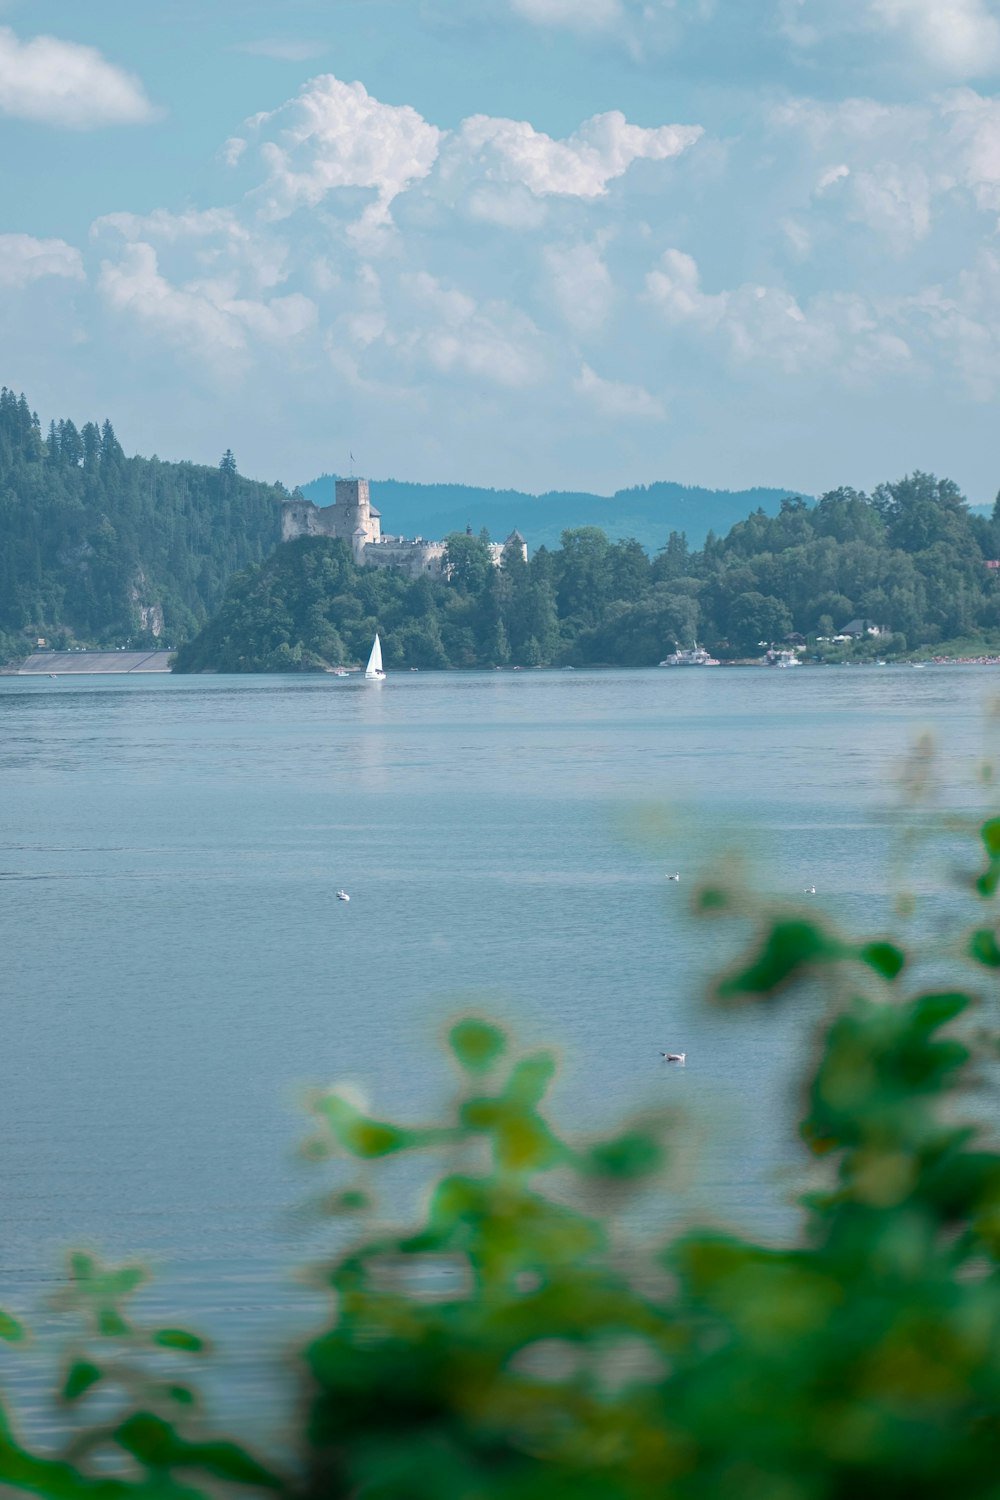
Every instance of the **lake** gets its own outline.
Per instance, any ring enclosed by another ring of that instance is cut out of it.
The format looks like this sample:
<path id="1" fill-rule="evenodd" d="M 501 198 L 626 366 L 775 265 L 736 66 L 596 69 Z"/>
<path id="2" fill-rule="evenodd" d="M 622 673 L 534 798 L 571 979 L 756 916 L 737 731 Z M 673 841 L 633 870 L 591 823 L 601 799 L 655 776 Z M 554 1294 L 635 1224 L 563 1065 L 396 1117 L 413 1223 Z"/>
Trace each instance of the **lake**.
<path id="1" fill-rule="evenodd" d="M 747 851 L 751 884 L 874 934 L 889 920 L 896 773 L 921 730 L 937 730 L 943 804 L 968 811 L 985 805 L 975 771 L 992 746 L 988 706 L 999 679 L 991 669 L 931 667 L 401 674 L 380 685 L 325 677 L 0 679 L 0 927 L 4 1045 L 0 1097 L 0 1301 L 48 1327 L 40 1296 L 59 1277 L 64 1246 L 86 1242 L 112 1257 L 140 1253 L 155 1265 L 162 1308 L 220 1334 L 233 1360 L 288 1325 L 289 1267 L 318 1254 L 324 1241 L 294 1212 L 322 1183 L 294 1154 L 306 1128 L 298 1104 L 305 1086 L 351 1078 L 364 1087 L 376 1114 L 416 1121 L 432 1117 L 452 1081 L 439 1044 L 447 1019 L 472 1009 L 508 1021 L 523 1044 L 555 1043 L 562 1061 L 552 1109 L 564 1127 L 595 1133 L 639 1107 L 679 1107 L 690 1122 L 677 1151 L 676 1191 L 642 1207 L 641 1228 L 701 1215 L 775 1240 L 793 1232 L 802 1161 L 790 1135 L 792 1075 L 812 1046 L 809 1009 L 733 1016 L 707 1007 L 698 987 L 731 947 L 726 933 L 687 915 L 698 872 L 735 847 Z M 924 925 L 939 921 L 948 904 L 937 863 L 914 871 Z M 662 1064 L 665 1048 L 688 1051 L 684 1069 Z M 27 1405 L 42 1400 L 26 1365 Z"/>

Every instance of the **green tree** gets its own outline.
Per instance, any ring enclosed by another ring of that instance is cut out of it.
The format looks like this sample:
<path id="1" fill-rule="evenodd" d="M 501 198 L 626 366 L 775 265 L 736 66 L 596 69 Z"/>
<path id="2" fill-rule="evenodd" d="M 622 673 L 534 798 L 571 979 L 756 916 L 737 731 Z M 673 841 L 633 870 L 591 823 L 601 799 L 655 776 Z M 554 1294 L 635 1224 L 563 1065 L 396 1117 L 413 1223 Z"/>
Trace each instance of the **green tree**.
<path id="1" fill-rule="evenodd" d="M 757 653 L 760 643 L 768 644 L 783 640 L 792 629 L 791 617 L 787 608 L 780 599 L 755 592 L 745 592 L 738 595 L 730 607 L 728 621 L 728 632 L 731 643 L 738 649 L 749 654 Z"/>

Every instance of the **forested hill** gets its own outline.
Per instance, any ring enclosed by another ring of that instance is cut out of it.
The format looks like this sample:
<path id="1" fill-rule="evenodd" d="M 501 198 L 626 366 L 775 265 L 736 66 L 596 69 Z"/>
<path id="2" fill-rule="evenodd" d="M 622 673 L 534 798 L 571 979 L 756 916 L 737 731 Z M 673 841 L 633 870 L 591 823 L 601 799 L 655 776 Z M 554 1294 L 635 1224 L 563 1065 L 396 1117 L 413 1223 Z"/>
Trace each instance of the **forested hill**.
<path id="1" fill-rule="evenodd" d="M 219 607 L 230 575 L 268 556 L 280 537 L 280 502 L 288 496 L 282 487 L 242 479 L 229 453 L 218 468 L 125 456 L 110 423 L 87 422 L 79 431 L 71 420 L 51 423 L 45 435 L 24 397 L 4 389 L 0 395 L 0 662 L 26 654 L 39 636 L 56 645 L 133 646 L 172 645 L 195 632 Z"/>
<path id="2" fill-rule="evenodd" d="M 533 550 L 558 547 L 564 529 L 599 525 L 613 542 L 623 537 L 635 538 L 652 553 L 665 544 L 671 531 L 685 532 L 691 545 L 700 546 L 710 529 L 720 535 L 758 507 L 773 515 L 792 491 L 769 488 L 727 491 L 663 482 L 621 490 L 610 497 L 584 492 L 550 492 L 536 495 L 512 490 L 498 490 L 455 484 L 417 484 L 390 479 L 370 481 L 372 502 L 382 510 L 384 530 L 395 534 L 441 538 L 472 525 L 475 532 L 485 527 L 499 539 L 518 529 Z M 335 476 L 325 475 L 300 487 L 316 505 L 333 503 Z"/>
<path id="3" fill-rule="evenodd" d="M 1000 501 L 991 520 L 971 513 L 954 483 L 918 472 L 867 495 L 845 489 L 827 493 L 813 506 L 788 498 L 773 518 L 759 509 L 720 538 L 710 535 L 697 552 L 676 532 L 653 558 L 635 540 L 612 542 L 594 526 L 567 530 L 558 550 L 538 549 L 526 564 L 518 548 L 507 547 L 502 568 L 492 566 L 486 537 L 457 533 L 448 538 L 449 577 L 408 579 L 396 571 L 356 567 L 344 542 L 306 537 L 280 546 L 265 565 L 233 580 L 219 615 L 177 656 L 178 671 L 300 671 L 363 662 L 378 627 L 388 668 L 617 664 L 652 665 L 673 649 L 701 642 L 723 658 L 759 657 L 764 644 L 803 636 L 819 654 L 835 651 L 889 655 L 961 638 L 1000 638 L 1000 570 L 986 565 L 1000 558 Z M 857 648 L 830 647 L 829 638 L 859 618 L 886 630 L 876 638 L 863 632 Z"/>

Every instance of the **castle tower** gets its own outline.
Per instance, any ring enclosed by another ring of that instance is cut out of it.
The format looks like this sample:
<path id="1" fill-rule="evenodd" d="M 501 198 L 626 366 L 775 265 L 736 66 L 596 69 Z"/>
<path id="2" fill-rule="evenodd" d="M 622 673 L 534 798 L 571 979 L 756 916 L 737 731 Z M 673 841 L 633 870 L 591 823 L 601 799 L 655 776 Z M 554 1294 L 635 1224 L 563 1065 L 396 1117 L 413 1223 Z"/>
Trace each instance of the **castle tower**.
<path id="1" fill-rule="evenodd" d="M 334 516 L 335 524 L 334 535 L 345 540 L 350 545 L 356 561 L 360 561 L 364 547 L 369 543 L 380 541 L 381 536 L 380 513 L 370 505 L 369 486 L 366 479 L 351 478 L 336 480 Z"/>

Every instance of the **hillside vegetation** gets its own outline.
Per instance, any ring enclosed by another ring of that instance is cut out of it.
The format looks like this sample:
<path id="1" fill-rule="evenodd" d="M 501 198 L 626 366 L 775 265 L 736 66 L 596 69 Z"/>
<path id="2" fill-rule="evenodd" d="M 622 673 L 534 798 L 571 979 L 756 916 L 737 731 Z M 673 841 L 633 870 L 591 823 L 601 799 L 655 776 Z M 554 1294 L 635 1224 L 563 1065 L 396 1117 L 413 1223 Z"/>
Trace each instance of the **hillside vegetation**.
<path id="1" fill-rule="evenodd" d="M 810 507 L 803 499 L 786 499 L 772 518 L 760 510 L 694 552 L 679 532 L 651 559 L 635 539 L 613 543 L 596 527 L 566 530 L 558 550 L 538 549 L 526 566 L 517 549 L 508 549 L 502 569 L 491 567 L 484 537 L 453 534 L 448 540 L 450 578 L 438 581 L 355 567 L 344 544 L 317 537 L 281 545 L 265 565 L 233 580 L 219 615 L 178 655 L 177 670 L 226 672 L 308 670 L 362 661 L 378 627 L 388 667 L 457 667 L 613 664 L 651 666 L 676 647 L 701 642 L 728 658 L 760 655 L 760 642 L 779 642 L 795 632 L 807 638 L 830 637 L 859 616 L 891 631 L 876 642 L 882 654 L 935 646 L 950 639 L 988 636 L 1000 628 L 1000 582 L 986 561 L 1000 557 L 1000 519 L 973 515 L 953 482 L 918 472 L 867 495 L 840 488 Z M 874 637 L 858 649 L 875 651 Z"/>
<path id="2" fill-rule="evenodd" d="M 231 574 L 267 557 L 278 540 L 284 488 L 240 478 L 230 453 L 218 468 L 125 456 L 111 425 L 88 422 L 79 431 L 71 420 L 51 424 L 45 437 L 25 398 L 5 389 L 0 394 L 0 661 L 24 655 L 41 636 L 60 648 L 75 643 L 95 646 L 172 644 L 197 630 L 219 606 Z"/>

